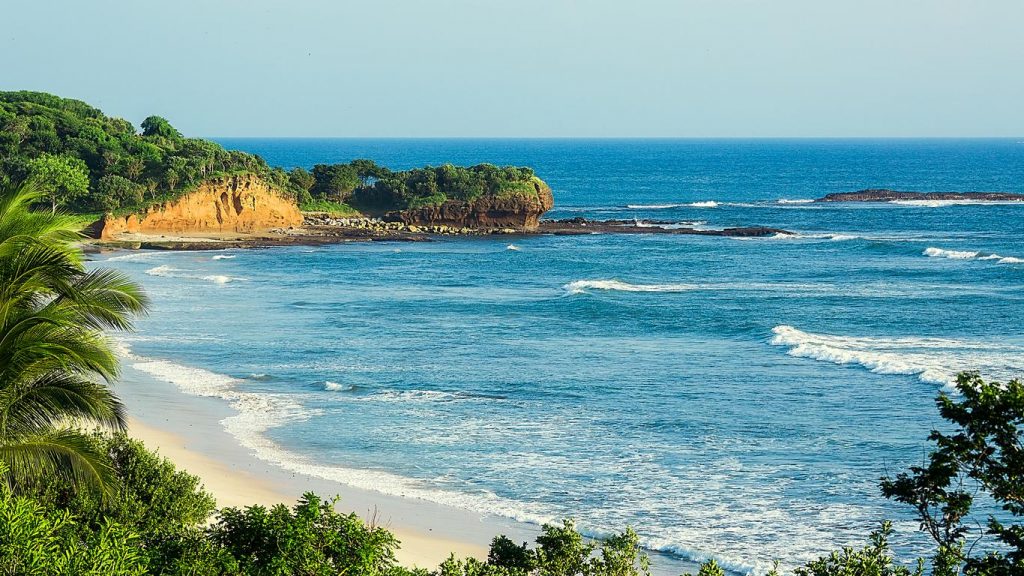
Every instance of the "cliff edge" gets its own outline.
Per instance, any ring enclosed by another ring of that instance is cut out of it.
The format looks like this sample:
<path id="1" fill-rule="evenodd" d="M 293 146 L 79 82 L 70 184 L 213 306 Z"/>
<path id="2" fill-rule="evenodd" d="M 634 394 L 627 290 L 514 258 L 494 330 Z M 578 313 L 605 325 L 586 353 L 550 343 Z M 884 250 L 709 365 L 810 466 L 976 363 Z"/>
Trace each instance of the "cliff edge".
<path id="1" fill-rule="evenodd" d="M 301 225 L 304 218 L 294 201 L 283 197 L 260 178 L 254 175 L 237 175 L 208 180 L 176 200 L 150 207 L 145 213 L 122 216 L 107 215 L 100 221 L 97 234 L 100 239 L 113 239 L 120 233 L 196 233 L 200 232 L 235 233 L 252 233 L 269 229 Z"/>
<path id="2" fill-rule="evenodd" d="M 518 193 L 506 195 L 485 195 L 470 201 L 460 200 L 447 200 L 439 204 L 388 212 L 384 216 L 384 220 L 412 225 L 440 225 L 481 229 L 509 229 L 534 230 L 538 228 L 540 217 L 554 206 L 552 191 L 549 186 L 538 178 L 534 178 L 532 183 L 535 191 L 531 194 Z"/>

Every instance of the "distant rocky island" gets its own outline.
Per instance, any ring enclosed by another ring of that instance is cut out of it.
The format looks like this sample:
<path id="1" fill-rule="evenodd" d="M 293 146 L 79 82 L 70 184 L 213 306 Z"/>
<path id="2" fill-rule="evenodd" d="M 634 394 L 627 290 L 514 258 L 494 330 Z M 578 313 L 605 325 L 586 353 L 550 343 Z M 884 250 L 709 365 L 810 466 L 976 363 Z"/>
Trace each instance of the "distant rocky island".
<path id="1" fill-rule="evenodd" d="M 890 189 L 867 189 L 854 192 L 832 193 L 815 200 L 815 202 L 881 202 L 904 201 L 961 201 L 1002 202 L 1024 202 L 1024 194 L 1000 192 L 926 192 L 898 191 Z"/>

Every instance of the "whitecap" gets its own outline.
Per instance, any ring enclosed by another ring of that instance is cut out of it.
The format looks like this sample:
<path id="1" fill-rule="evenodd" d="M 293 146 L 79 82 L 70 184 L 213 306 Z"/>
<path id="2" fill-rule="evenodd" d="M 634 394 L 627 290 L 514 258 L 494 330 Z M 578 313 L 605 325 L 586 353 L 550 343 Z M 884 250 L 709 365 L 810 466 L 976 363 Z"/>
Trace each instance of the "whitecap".
<path id="1" fill-rule="evenodd" d="M 808 204 L 816 201 L 813 199 L 779 199 L 776 203 L 786 205 L 801 204 Z"/>
<path id="2" fill-rule="evenodd" d="M 506 248 L 507 250 L 514 251 L 519 251 L 522 249 L 521 248 L 513 244 L 509 244 Z"/>
<path id="3" fill-rule="evenodd" d="M 349 392 L 355 389 L 355 385 L 348 385 L 335 382 L 331 381 L 325 381 L 324 386 L 324 391 L 341 392 Z"/>
<path id="4" fill-rule="evenodd" d="M 1024 263 L 1024 258 L 1010 256 L 1006 256 L 994 253 L 984 254 L 979 251 L 966 251 L 948 250 L 935 247 L 929 247 L 924 250 L 923 255 L 930 257 L 960 260 L 971 260 L 992 261 L 998 264 L 1017 264 Z"/>
<path id="5" fill-rule="evenodd" d="M 581 294 L 590 289 L 597 290 L 632 292 L 680 292 L 700 289 L 697 284 L 676 283 L 656 284 L 633 284 L 612 279 L 606 280 L 577 280 L 564 285 L 563 288 L 570 294 Z"/>
<path id="6" fill-rule="evenodd" d="M 1017 377 L 1024 372 L 1024 347 L 998 343 L 922 337 L 856 337 L 809 333 L 787 325 L 779 325 L 773 328 L 770 344 L 789 347 L 788 355 L 844 365 L 859 365 L 876 374 L 911 375 L 924 382 L 951 387 L 960 371 L 980 370 L 987 378 L 1006 379 Z"/>
<path id="7" fill-rule="evenodd" d="M 232 259 L 236 258 L 236 255 L 219 254 L 212 257 L 212 260 L 217 260 Z"/>
<path id="8" fill-rule="evenodd" d="M 152 252 L 131 252 L 131 253 L 110 257 L 103 260 L 106 262 L 125 261 L 148 260 L 159 254 Z"/>
<path id="9" fill-rule="evenodd" d="M 645 205 L 631 204 L 626 206 L 626 208 L 631 209 L 649 209 L 653 210 L 662 209 L 670 209 L 682 207 L 687 206 L 687 204 L 675 203 L 671 204 L 657 204 Z"/>
<path id="10" fill-rule="evenodd" d="M 205 280 L 211 281 L 217 284 L 226 284 L 232 281 L 233 279 L 232 277 L 224 275 L 208 275 L 201 278 Z"/>
<path id="11" fill-rule="evenodd" d="M 148 269 L 144 272 L 148 275 L 163 277 L 175 277 L 174 274 L 181 272 L 181 271 L 168 265 L 161 265 L 156 267 Z"/>
<path id="12" fill-rule="evenodd" d="M 960 259 L 962 260 L 978 258 L 980 252 L 974 251 L 965 251 L 949 250 L 933 247 L 929 247 L 924 250 L 923 255 L 930 257 L 935 257 L 953 259 Z"/>

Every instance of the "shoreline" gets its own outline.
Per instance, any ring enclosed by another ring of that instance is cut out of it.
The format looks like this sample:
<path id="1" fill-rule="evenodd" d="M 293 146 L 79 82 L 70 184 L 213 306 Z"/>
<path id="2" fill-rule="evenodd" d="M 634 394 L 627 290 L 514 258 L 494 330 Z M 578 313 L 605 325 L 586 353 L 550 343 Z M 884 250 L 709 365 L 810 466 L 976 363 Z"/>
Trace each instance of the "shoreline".
<path id="1" fill-rule="evenodd" d="M 649 234 L 752 238 L 795 234 L 783 229 L 760 226 L 750 226 L 715 229 L 685 227 L 669 221 L 601 220 L 571 218 L 560 220 L 543 220 L 537 228 L 530 229 L 498 228 L 463 228 L 440 225 L 398 225 L 376 222 L 366 219 L 356 222 L 351 219 L 340 221 L 345 223 L 307 223 L 301 227 L 246 233 L 203 232 L 123 233 L 109 239 L 87 239 L 84 245 L 93 250 L 186 250 L 190 251 L 297 246 L 319 246 L 352 242 L 428 242 L 445 237 L 491 237 L 502 236 L 511 238 L 547 235 L 564 236 L 577 236 L 597 234 Z"/>
<path id="2" fill-rule="evenodd" d="M 282 504 L 292 507 L 305 492 L 313 492 L 325 498 L 340 496 L 336 509 L 345 513 L 354 512 L 365 521 L 389 529 L 401 543 L 395 554 L 399 565 L 434 570 L 453 553 L 458 558 L 473 557 L 486 561 L 491 540 L 502 534 L 517 542 L 528 542 L 532 547 L 541 527 L 537 524 L 434 502 L 416 497 L 381 492 L 295 471 L 261 458 L 230 433 L 221 422 L 240 413 L 224 398 L 190 394 L 172 383 L 160 379 L 134 367 L 134 360 L 147 361 L 151 358 L 122 357 L 122 374 L 113 388 L 127 409 L 129 421 L 128 435 L 200 479 L 202 486 L 215 498 L 218 508 Z M 675 576 L 688 572 L 696 573 L 699 563 L 647 548 L 652 576 Z M 730 576 L 742 573 L 729 571 Z"/>
<path id="3" fill-rule="evenodd" d="M 486 559 L 490 541 L 495 536 L 504 533 L 515 540 L 532 541 L 540 527 L 420 500 L 360 489 L 334 481 L 290 471 L 262 459 L 244 447 L 222 427 L 221 420 L 237 413 L 222 399 L 189 395 L 169 383 L 160 381 L 133 368 L 131 361 L 126 360 L 115 390 L 126 406 L 129 416 L 128 435 L 145 443 L 148 448 L 169 459 L 178 467 L 199 477 L 204 488 L 213 495 L 219 508 L 283 503 L 291 507 L 304 492 L 314 492 L 326 498 L 339 495 L 338 511 L 354 512 L 366 521 L 389 529 L 402 543 L 395 556 L 403 566 L 434 569 L 451 554 Z"/>

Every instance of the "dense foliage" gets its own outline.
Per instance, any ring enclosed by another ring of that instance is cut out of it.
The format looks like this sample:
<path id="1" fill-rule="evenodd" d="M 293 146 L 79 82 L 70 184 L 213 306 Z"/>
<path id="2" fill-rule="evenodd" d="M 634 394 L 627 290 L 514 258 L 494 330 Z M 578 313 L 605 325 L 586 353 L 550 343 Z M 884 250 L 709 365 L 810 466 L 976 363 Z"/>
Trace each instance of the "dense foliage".
<path id="1" fill-rule="evenodd" d="M 261 157 L 237 151 L 229 151 L 212 141 L 184 137 L 163 118 L 154 115 L 143 121 L 141 134 L 126 120 L 109 117 L 84 102 L 43 93 L 21 91 L 0 93 L 0 179 L 17 182 L 33 179 L 43 188 L 52 207 L 63 207 L 80 212 L 140 209 L 150 202 L 175 197 L 204 180 L 221 175 L 254 172 L 287 194 L 294 195 L 298 190 L 283 170 L 269 167 Z"/>
<path id="2" fill-rule="evenodd" d="M 315 165 L 311 175 L 300 168 L 291 172 L 293 182 L 307 182 L 311 200 L 351 204 L 364 210 L 413 208 L 440 204 L 447 200 L 472 201 L 484 196 L 505 197 L 515 195 L 535 197 L 540 183 L 532 169 L 524 167 L 500 167 L 489 164 L 462 167 L 446 164 L 436 167 L 427 167 L 396 172 L 380 166 L 369 160 L 356 160 L 348 164 Z M 313 176 L 311 181 L 307 179 L 307 175 Z"/>
<path id="3" fill-rule="evenodd" d="M 73 242 L 79 238 L 75 221 L 65 216 L 28 209 L 41 196 L 28 185 L 0 187 L 0 460 L 8 469 L 7 480 L 15 486 L 43 477 L 56 477 L 64 481 L 90 482 L 107 488 L 111 487 L 109 462 L 72 423 L 121 429 L 125 426 L 123 408 L 107 384 L 118 376 L 118 363 L 103 332 L 107 329 L 130 329 L 132 316 L 145 310 L 147 301 L 138 286 L 121 273 L 108 270 L 86 271 L 80 252 Z"/>
<path id="4" fill-rule="evenodd" d="M 301 167 L 288 171 L 271 167 L 258 155 L 226 150 L 214 141 L 185 137 L 163 117 L 150 116 L 141 123 L 141 133 L 127 120 L 105 116 L 101 111 L 80 101 L 37 92 L 0 92 L 0 180 L 19 182 L 32 178 L 45 193 L 51 211 L 61 207 L 78 212 L 137 211 L 157 201 L 173 199 L 209 178 L 247 172 L 258 175 L 287 197 L 293 198 L 304 207 L 324 207 L 324 202 L 345 206 L 333 211 L 346 212 L 353 206 L 373 212 L 440 204 L 447 199 L 471 201 L 485 195 L 535 195 L 538 181 L 531 169 L 484 164 L 461 168 L 450 164 L 395 172 L 362 158 L 346 164 L 317 164 L 311 172 Z"/>

